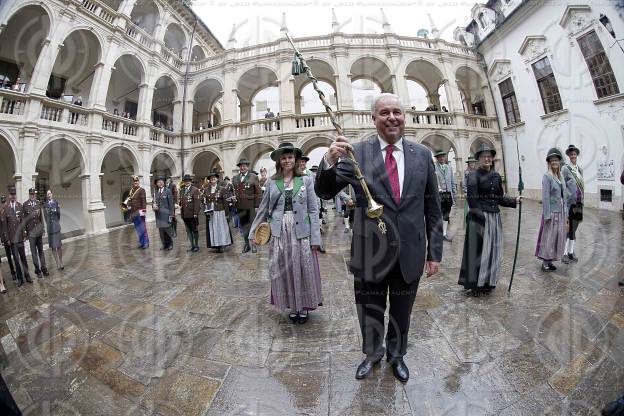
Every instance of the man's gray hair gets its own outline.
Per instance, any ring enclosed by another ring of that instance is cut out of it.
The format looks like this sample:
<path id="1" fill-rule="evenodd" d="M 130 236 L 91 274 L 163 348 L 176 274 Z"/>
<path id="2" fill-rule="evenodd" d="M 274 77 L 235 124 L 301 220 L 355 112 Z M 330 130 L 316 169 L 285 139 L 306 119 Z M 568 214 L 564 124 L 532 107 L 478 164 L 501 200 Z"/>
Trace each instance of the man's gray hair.
<path id="1" fill-rule="evenodd" d="M 375 115 L 378 102 L 386 98 L 392 98 L 396 100 L 404 113 L 405 109 L 405 108 L 403 103 L 401 99 L 398 95 L 391 93 L 381 93 L 374 99 L 371 105 L 371 115 Z"/>

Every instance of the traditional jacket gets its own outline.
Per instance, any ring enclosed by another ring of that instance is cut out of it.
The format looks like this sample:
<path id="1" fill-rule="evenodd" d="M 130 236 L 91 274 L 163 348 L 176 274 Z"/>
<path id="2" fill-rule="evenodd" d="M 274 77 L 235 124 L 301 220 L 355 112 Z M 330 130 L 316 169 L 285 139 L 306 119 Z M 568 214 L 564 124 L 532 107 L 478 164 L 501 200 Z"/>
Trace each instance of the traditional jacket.
<path id="1" fill-rule="evenodd" d="M 47 200 L 43 206 L 43 210 L 46 222 L 48 235 L 59 233 L 61 232 L 60 217 L 60 209 L 59 204 L 57 200 Z"/>
<path id="2" fill-rule="evenodd" d="M 454 204 L 456 200 L 457 194 L 456 186 L 452 168 L 450 164 L 446 164 L 442 165 L 437 162 L 435 164 L 435 171 L 438 182 L 438 188 L 440 192 L 451 192 L 453 203 Z"/>
<path id="3" fill-rule="evenodd" d="M 37 199 L 25 201 L 22 205 L 24 212 L 24 227 L 28 238 L 33 238 L 42 237 L 44 233 L 44 218 L 41 204 Z"/>
<path id="4" fill-rule="evenodd" d="M 208 186 L 205 190 L 205 201 L 207 205 L 213 204 L 214 211 L 224 211 L 228 206 L 227 199 L 231 196 L 229 191 L 227 187 L 217 184 L 213 193 L 212 190 L 212 185 L 208 185 Z"/>
<path id="5" fill-rule="evenodd" d="M 256 175 L 248 171 L 241 181 L 241 174 L 235 175 L 232 181 L 237 200 L 236 205 L 237 210 L 251 210 L 255 208 L 258 208 L 262 199 L 262 192 L 257 174 Z"/>
<path id="6" fill-rule="evenodd" d="M 181 208 L 181 214 L 182 218 L 193 218 L 198 216 L 201 208 L 200 193 L 198 188 L 193 185 L 187 185 L 180 193 L 180 200 L 179 204 Z"/>
<path id="7" fill-rule="evenodd" d="M 317 197 L 314 190 L 314 182 L 312 178 L 307 176 L 295 177 L 293 181 L 293 212 L 295 219 L 295 228 L 297 239 L 310 238 L 310 245 L 320 245 L 321 243 L 319 218 L 318 214 Z M 268 180 L 266 186 L 267 187 L 253 223 L 250 230 L 249 236 L 253 237 L 255 233 L 255 229 L 262 222 L 267 220 L 270 224 L 272 236 L 280 237 L 285 206 L 284 183 L 283 179 L 278 180 Z"/>
<path id="8" fill-rule="evenodd" d="M 11 208 L 11 203 L 10 201 L 5 204 L 3 211 L 2 210 L 0 220 L 3 224 L 2 229 L 3 232 L 2 241 L 9 241 L 13 244 L 18 243 L 22 243 L 24 240 L 24 227 L 23 229 L 24 214 L 22 204 L 15 202 L 15 208 Z"/>
<path id="9" fill-rule="evenodd" d="M 562 167 L 561 172 L 566 185 L 568 196 L 567 202 L 568 204 L 568 209 L 572 204 L 583 203 L 584 199 L 584 187 L 583 172 L 579 165 L 575 167 L 567 164 Z"/>
<path id="10" fill-rule="evenodd" d="M 502 186 L 502 180 L 499 173 L 493 170 L 487 171 L 482 169 L 478 169 L 469 173 L 466 182 L 467 194 L 466 198 L 469 206 L 472 213 L 476 213 L 477 215 L 481 212 L 500 212 L 499 205 L 512 208 L 516 208 L 516 199 L 505 195 Z"/>
<path id="11" fill-rule="evenodd" d="M 133 195 L 130 201 L 130 207 L 131 217 L 133 218 L 140 214 L 140 211 L 145 211 L 147 207 L 146 196 L 146 191 L 140 187 L 136 190 L 133 189 L 129 192 Z"/>
<path id="12" fill-rule="evenodd" d="M 548 220 L 552 218 L 553 213 L 562 213 L 566 218 L 568 214 L 567 189 L 560 175 L 561 180 L 559 181 L 549 172 L 544 174 L 542 182 L 542 202 L 543 216 L 544 220 Z"/>

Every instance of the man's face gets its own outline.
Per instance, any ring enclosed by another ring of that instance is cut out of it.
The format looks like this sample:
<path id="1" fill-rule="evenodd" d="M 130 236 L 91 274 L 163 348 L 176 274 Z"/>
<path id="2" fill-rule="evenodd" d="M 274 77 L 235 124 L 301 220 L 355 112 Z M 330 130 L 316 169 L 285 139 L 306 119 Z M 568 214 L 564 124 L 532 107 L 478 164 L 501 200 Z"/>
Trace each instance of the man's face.
<path id="1" fill-rule="evenodd" d="M 446 156 L 442 155 L 441 156 L 437 156 L 436 158 L 438 162 L 438 163 L 443 164 L 447 163 L 446 162 Z"/>
<path id="2" fill-rule="evenodd" d="M 302 159 L 300 160 L 299 161 L 299 167 L 301 171 L 305 171 L 307 167 L 307 161 Z"/>
<path id="3" fill-rule="evenodd" d="M 405 125 L 405 118 L 403 109 L 396 98 L 390 97 L 385 97 L 377 102 L 373 119 L 375 126 L 380 137 L 390 144 L 394 144 L 403 136 Z"/>
<path id="4" fill-rule="evenodd" d="M 576 151 L 570 151 L 568 154 L 570 161 L 573 165 L 576 165 L 577 161 L 577 156 L 578 156 Z"/>
<path id="5" fill-rule="evenodd" d="M 162 180 L 158 180 L 156 183 L 157 187 L 159 188 L 163 188 L 164 186 L 164 181 Z"/>
<path id="6" fill-rule="evenodd" d="M 246 173 L 248 169 L 248 165 L 244 164 L 243 164 L 239 165 L 240 174 L 241 173 Z"/>
<path id="7" fill-rule="evenodd" d="M 32 201 L 34 201 L 36 197 L 36 194 L 34 193 L 30 193 L 29 195 L 29 199 Z"/>
<path id="8" fill-rule="evenodd" d="M 214 186 L 217 182 L 217 177 L 213 176 L 209 179 L 210 184 Z"/>
<path id="9" fill-rule="evenodd" d="M 134 188 L 138 188 L 139 186 L 139 182 L 140 181 L 137 180 L 133 181 L 133 186 Z"/>
<path id="10" fill-rule="evenodd" d="M 470 170 L 474 170 L 475 168 L 475 162 L 470 162 L 469 161 L 468 166 Z"/>
<path id="11" fill-rule="evenodd" d="M 16 200 L 16 193 L 10 193 L 9 198 L 11 202 L 15 202 Z"/>

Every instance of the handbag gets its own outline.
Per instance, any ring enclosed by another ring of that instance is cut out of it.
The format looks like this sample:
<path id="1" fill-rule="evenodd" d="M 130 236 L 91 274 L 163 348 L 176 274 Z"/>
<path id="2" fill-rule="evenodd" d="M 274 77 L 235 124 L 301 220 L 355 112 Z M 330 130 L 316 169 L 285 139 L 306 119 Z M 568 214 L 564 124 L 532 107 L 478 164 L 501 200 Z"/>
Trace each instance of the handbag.
<path id="1" fill-rule="evenodd" d="M 268 221 L 264 221 L 257 226 L 255 230 L 254 237 L 254 241 L 255 245 L 259 245 L 262 246 L 266 245 L 269 241 L 271 237 L 271 230 L 270 225 Z M 281 190 L 269 213 L 268 218 L 271 218 L 273 212 L 281 197 L 282 193 Z"/>

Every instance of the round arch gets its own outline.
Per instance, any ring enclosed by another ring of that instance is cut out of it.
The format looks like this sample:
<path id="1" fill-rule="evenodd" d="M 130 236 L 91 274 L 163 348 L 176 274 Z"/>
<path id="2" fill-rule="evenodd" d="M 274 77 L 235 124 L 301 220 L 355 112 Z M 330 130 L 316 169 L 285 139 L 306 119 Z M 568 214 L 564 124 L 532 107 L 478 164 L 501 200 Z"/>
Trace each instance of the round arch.
<path id="1" fill-rule="evenodd" d="M 394 92 L 392 81 L 392 73 L 386 63 L 381 59 L 373 55 L 364 55 L 354 59 L 350 65 L 350 71 L 352 82 L 362 78 L 375 81 L 381 88 L 382 92 Z"/>
<path id="2" fill-rule="evenodd" d="M 206 58 L 206 54 L 203 47 L 199 44 L 195 44 L 192 49 L 192 56 L 191 60 L 194 61 L 200 61 L 205 59 Z"/>
<path id="3" fill-rule="evenodd" d="M 19 2 L 15 2 L 13 9 L 8 12 L 2 22 L 4 26 L 14 17 L 21 12 L 24 8 L 31 7 L 36 7 L 41 8 L 45 12 L 48 17 L 50 26 L 51 28 L 56 22 L 57 15 L 52 8 L 48 4 L 43 2 L 39 0 L 29 0 L 31 1 Z"/>
<path id="4" fill-rule="evenodd" d="M 437 92 L 439 88 L 444 82 L 445 77 L 444 77 L 440 68 L 432 62 L 423 58 L 415 58 L 407 63 L 405 70 L 405 78 L 415 81 L 422 85 L 427 91 L 429 93 Z"/>
<path id="5" fill-rule="evenodd" d="M 129 50 L 125 50 L 119 53 L 118 53 L 114 61 L 115 63 L 113 66 L 114 69 L 117 70 L 117 65 L 121 58 L 127 57 L 132 60 L 133 60 L 136 65 L 137 63 L 140 70 L 140 74 L 141 76 L 139 80 L 136 81 L 140 84 L 146 83 L 147 66 L 143 60 L 135 51 Z"/>
<path id="6" fill-rule="evenodd" d="M 101 167 L 102 167 L 107 155 L 117 148 L 120 148 L 127 151 L 132 155 L 133 169 L 133 174 L 138 174 L 141 170 L 139 162 L 141 160 L 138 151 L 133 147 L 128 145 L 124 142 L 113 142 L 106 146 L 102 151 L 102 155 L 98 162 L 98 166 L 100 166 L 100 173 L 104 173 Z"/>
<path id="7" fill-rule="evenodd" d="M 307 63 L 317 79 L 325 82 L 332 86 L 334 91 L 338 91 L 334 77 L 334 74 L 338 73 L 331 63 L 322 58 L 311 58 Z M 296 97 L 300 96 L 302 91 L 311 81 L 305 77 L 295 77 L 295 81 L 294 88 Z"/>
<path id="8" fill-rule="evenodd" d="M 102 152 L 103 156 L 99 163 L 102 181 L 101 188 L 102 200 L 105 206 L 104 210 L 106 226 L 110 228 L 124 224 L 123 215 L 119 208 L 119 204 L 126 198 L 132 185 L 132 176 L 142 173 L 139 162 L 140 159 L 138 154 L 134 148 L 123 143 L 116 142 L 109 145 Z"/>
<path id="9" fill-rule="evenodd" d="M 255 141 L 244 146 L 238 154 L 236 160 L 237 162 L 244 157 L 250 161 L 250 169 L 253 169 L 257 162 L 267 153 L 272 151 L 277 148 L 277 143 L 270 141 Z"/>
<path id="10" fill-rule="evenodd" d="M 334 138 L 328 135 L 313 135 L 315 136 L 305 137 L 298 141 L 297 146 L 302 150 L 303 154 L 308 154 L 313 150 L 320 147 L 328 147 L 334 142 Z"/>
<path id="11" fill-rule="evenodd" d="M 237 84 L 238 94 L 242 104 L 250 104 L 253 97 L 261 90 L 267 87 L 277 86 L 277 83 L 279 79 L 274 69 L 264 65 L 256 65 L 241 72 L 242 75 L 239 76 Z"/>
<path id="12" fill-rule="evenodd" d="M 211 76 L 204 79 L 200 82 L 193 85 L 188 91 L 189 97 L 193 97 L 203 88 L 207 86 L 205 85 L 209 85 L 220 93 L 224 92 L 224 85 L 222 79 L 215 77 Z"/>
<path id="13" fill-rule="evenodd" d="M 223 86 L 220 80 L 215 78 L 208 78 L 203 80 L 195 86 L 189 95 L 194 98 L 193 109 L 193 114 L 192 125 L 194 130 L 209 126 L 209 122 L 216 126 L 216 121 L 214 118 L 214 108 L 215 104 L 223 94 Z"/>
<path id="14" fill-rule="evenodd" d="M 160 17 L 164 13 L 159 3 L 160 2 L 152 1 L 136 2 L 131 13 L 131 20 L 134 24 L 152 35 L 153 35 L 156 27 L 160 21 Z"/>
<path id="15" fill-rule="evenodd" d="M 194 154 L 190 162 L 191 170 L 190 170 L 195 179 L 196 186 L 214 169 L 222 165 L 222 157 L 215 151 L 204 149 L 206 150 L 201 150 Z"/>
<path id="16" fill-rule="evenodd" d="M 176 22 L 170 22 L 166 27 L 165 31 L 165 35 L 163 41 L 166 47 L 170 49 L 180 58 L 182 58 L 182 51 L 186 48 L 187 42 L 187 35 L 181 25 Z"/>
<path id="17" fill-rule="evenodd" d="M 479 74 L 476 70 L 467 65 L 463 64 L 458 66 L 455 72 L 458 87 L 463 96 L 464 102 L 464 106 L 467 112 L 482 115 L 486 114 L 485 102 L 486 98 L 483 92 L 484 81 L 484 77 Z"/>
<path id="18" fill-rule="evenodd" d="M 152 155 L 150 173 L 152 175 L 152 179 L 154 179 L 154 176 L 162 176 L 175 177 L 179 176 L 179 169 L 178 164 L 173 154 L 167 150 L 163 149 L 158 151 Z"/>
<path id="19" fill-rule="evenodd" d="M 18 162 L 18 155 L 15 149 L 14 143 L 11 137 L 0 130 L 0 193 L 5 194 L 8 186 L 14 183 L 14 177 L 17 170 Z"/>
<path id="20" fill-rule="evenodd" d="M 79 152 L 80 156 L 81 165 L 83 172 L 89 172 L 89 169 L 87 153 L 83 143 L 79 140 L 72 136 L 65 133 L 61 133 L 59 134 L 53 134 L 42 139 L 38 141 L 36 148 L 35 148 L 33 160 L 39 160 L 44 149 L 50 144 L 56 141 L 61 140 L 65 140 L 74 145 Z"/>
<path id="21" fill-rule="evenodd" d="M 478 148 L 481 144 L 485 144 L 491 147 L 492 148 L 496 149 L 495 142 L 493 139 L 483 136 L 476 136 L 470 143 L 469 150 L 471 155 L 475 155 L 474 154 L 478 149 Z"/>

